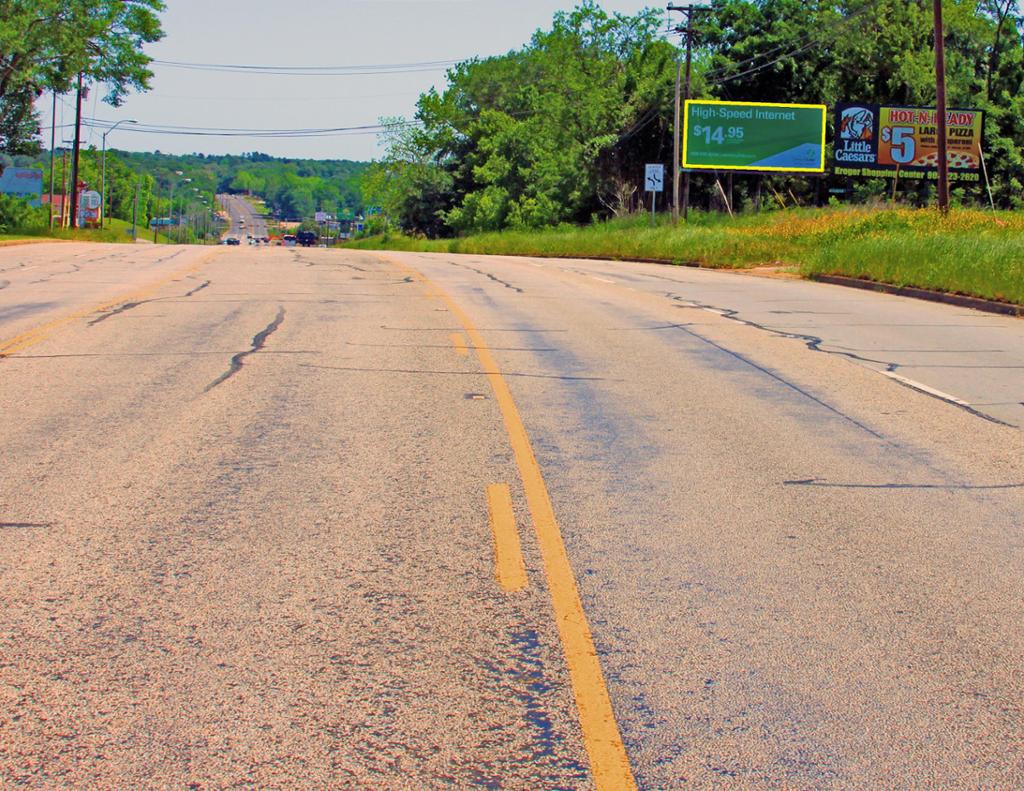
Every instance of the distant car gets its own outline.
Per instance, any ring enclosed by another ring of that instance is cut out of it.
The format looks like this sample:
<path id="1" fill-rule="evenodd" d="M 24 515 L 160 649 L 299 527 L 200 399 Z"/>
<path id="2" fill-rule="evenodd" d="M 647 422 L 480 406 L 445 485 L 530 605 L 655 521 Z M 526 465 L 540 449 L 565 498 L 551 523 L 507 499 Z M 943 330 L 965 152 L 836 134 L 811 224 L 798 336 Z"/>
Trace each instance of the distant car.
<path id="1" fill-rule="evenodd" d="M 297 240 L 295 236 L 290 234 L 283 235 L 283 245 L 287 247 L 293 247 L 297 244 Z"/>
<path id="2" fill-rule="evenodd" d="M 231 237 L 226 240 L 226 244 L 232 246 L 240 246 L 241 242 L 237 237 Z"/>
<path id="3" fill-rule="evenodd" d="M 312 231 L 299 231 L 296 236 L 297 243 L 304 247 L 310 247 L 316 245 L 318 241 L 318 237 L 316 233 Z"/>

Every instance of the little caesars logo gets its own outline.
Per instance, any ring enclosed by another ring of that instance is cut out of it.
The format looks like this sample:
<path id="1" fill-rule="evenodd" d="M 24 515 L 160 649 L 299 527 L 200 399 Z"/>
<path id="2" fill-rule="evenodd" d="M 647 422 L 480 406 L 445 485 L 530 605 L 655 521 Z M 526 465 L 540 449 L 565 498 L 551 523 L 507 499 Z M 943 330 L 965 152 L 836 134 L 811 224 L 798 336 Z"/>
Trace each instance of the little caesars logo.
<path id="1" fill-rule="evenodd" d="M 839 119 L 839 131 L 835 154 L 836 163 L 873 163 L 876 159 L 875 139 L 876 115 L 874 109 L 858 106 L 852 106 L 842 109 Z"/>

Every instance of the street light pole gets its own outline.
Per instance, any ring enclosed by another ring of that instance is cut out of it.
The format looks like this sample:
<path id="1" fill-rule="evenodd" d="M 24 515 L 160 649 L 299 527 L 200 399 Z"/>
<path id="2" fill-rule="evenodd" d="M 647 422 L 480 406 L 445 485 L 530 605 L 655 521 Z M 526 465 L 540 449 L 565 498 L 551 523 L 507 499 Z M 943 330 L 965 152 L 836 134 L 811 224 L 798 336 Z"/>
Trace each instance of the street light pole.
<path id="1" fill-rule="evenodd" d="M 101 174 L 101 205 L 100 209 L 101 229 L 107 226 L 107 218 L 105 180 L 105 165 L 106 143 L 107 135 L 114 131 L 120 124 L 124 123 L 137 124 L 138 122 L 133 119 L 123 119 L 117 122 L 102 134 Z"/>

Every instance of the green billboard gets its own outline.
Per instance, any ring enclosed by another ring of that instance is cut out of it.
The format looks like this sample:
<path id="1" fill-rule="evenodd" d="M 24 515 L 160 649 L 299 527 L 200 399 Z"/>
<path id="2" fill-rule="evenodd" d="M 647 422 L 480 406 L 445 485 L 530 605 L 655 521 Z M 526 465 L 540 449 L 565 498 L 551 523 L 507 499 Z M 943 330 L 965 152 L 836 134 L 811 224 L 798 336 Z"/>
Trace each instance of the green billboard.
<path id="1" fill-rule="evenodd" d="M 826 106 L 816 105 L 688 100 L 685 107 L 683 138 L 683 167 L 690 169 L 805 172 L 824 172 Z"/>

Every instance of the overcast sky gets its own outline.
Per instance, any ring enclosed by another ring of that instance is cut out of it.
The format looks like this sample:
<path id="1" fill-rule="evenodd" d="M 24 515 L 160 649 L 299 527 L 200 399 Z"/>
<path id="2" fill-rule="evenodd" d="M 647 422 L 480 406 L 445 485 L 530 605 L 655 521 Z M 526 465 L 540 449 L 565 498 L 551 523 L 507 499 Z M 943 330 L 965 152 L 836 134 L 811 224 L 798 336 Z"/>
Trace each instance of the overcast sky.
<path id="1" fill-rule="evenodd" d="M 350 66 L 445 61 L 504 53 L 525 43 L 536 29 L 549 27 L 554 12 L 570 9 L 575 0 L 295 0 L 271 3 L 267 0 L 168 0 L 163 19 L 166 38 L 146 49 L 152 57 L 169 61 L 287 66 Z M 410 116 L 417 96 L 433 85 L 444 86 L 444 67 L 427 72 L 354 76 L 276 76 L 198 71 L 155 64 L 151 92 L 130 97 L 120 109 L 102 103 L 102 88 L 93 91 L 85 105 L 85 115 L 107 120 L 134 118 L 145 123 L 183 127 L 264 129 L 333 128 L 374 124 L 382 116 Z M 378 155 L 376 135 L 366 134 L 307 139 L 263 139 L 174 136 L 133 132 L 123 125 L 107 137 L 110 148 L 178 153 L 237 153 L 256 150 L 278 156 L 369 159 Z M 644 6 L 644 0 L 604 0 L 605 10 L 634 14 Z M 58 104 L 57 124 L 73 122 L 73 95 Z M 46 145 L 49 141 L 50 97 L 45 96 L 39 101 Z M 100 133 L 90 129 L 84 139 L 99 146 Z"/>

